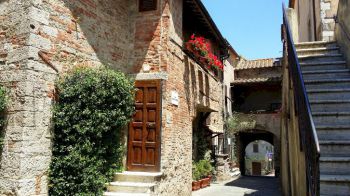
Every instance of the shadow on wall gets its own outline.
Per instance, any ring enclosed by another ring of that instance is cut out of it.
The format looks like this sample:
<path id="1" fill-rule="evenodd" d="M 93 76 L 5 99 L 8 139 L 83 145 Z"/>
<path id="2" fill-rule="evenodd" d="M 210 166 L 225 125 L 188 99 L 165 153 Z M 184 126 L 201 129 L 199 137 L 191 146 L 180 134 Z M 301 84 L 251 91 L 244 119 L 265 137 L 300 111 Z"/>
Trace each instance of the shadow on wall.
<path id="1" fill-rule="evenodd" d="M 70 63 L 75 65 L 84 64 L 91 65 L 102 64 L 107 65 L 112 68 L 120 70 L 126 73 L 130 73 L 135 74 L 141 71 L 143 64 L 148 64 L 150 68 L 150 72 L 160 70 L 160 56 L 162 47 L 159 47 L 162 38 L 160 29 L 161 27 L 161 19 L 164 8 L 163 3 L 158 10 L 143 13 L 139 13 L 138 8 L 137 1 L 121 0 L 112 0 L 100 1 L 96 0 L 78 1 L 74 1 L 64 0 L 62 4 L 56 1 L 47 3 L 47 7 L 50 11 L 50 26 L 40 29 L 45 33 L 55 35 L 57 29 L 57 35 L 54 40 L 54 47 L 50 52 L 61 55 L 57 61 L 61 63 L 64 62 L 68 65 L 63 65 L 63 69 L 69 69 Z"/>

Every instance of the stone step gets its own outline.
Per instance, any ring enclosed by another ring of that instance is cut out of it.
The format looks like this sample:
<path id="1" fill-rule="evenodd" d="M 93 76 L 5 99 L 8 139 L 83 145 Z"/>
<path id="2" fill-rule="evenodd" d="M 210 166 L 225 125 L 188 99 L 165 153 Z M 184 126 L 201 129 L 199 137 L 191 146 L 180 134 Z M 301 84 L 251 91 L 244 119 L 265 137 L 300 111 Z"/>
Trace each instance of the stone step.
<path id="1" fill-rule="evenodd" d="M 348 124 L 342 124 L 344 125 L 338 124 L 324 124 L 322 125 L 317 125 L 316 127 L 317 133 L 319 140 L 350 140 L 350 125 Z"/>
<path id="2" fill-rule="evenodd" d="M 309 48 L 297 49 L 297 54 L 302 56 L 309 55 L 314 55 L 331 54 L 339 54 L 340 51 L 338 50 L 341 49 L 337 46 L 332 46 L 334 47 L 327 47 L 313 48 Z"/>
<path id="3" fill-rule="evenodd" d="M 162 173 L 158 172 L 159 173 L 143 172 L 130 172 L 126 171 L 122 173 L 116 173 L 114 176 L 114 181 L 129 182 L 137 182 L 152 183 L 161 179 Z"/>
<path id="4" fill-rule="evenodd" d="M 306 89 L 315 89 L 334 88 L 345 88 L 350 86 L 350 78 L 346 78 L 340 78 L 322 79 L 316 79 L 304 80 L 305 86 L 306 84 Z"/>
<path id="5" fill-rule="evenodd" d="M 348 157 L 320 157 L 320 173 L 323 174 L 331 174 L 335 175 L 339 174 L 346 173 L 350 174 L 350 157 L 346 156 Z"/>
<path id="6" fill-rule="evenodd" d="M 303 71 L 303 76 L 304 80 L 317 79 L 328 79 L 342 77 L 340 78 L 349 77 L 350 79 L 350 70 L 348 69 L 336 69 L 334 70 L 317 70 Z"/>
<path id="7" fill-rule="evenodd" d="M 333 111 L 331 112 L 339 111 L 350 110 L 350 100 L 348 99 L 337 99 L 331 100 L 329 99 L 325 100 L 320 99 L 316 100 L 312 100 L 308 101 L 310 102 L 312 112 L 322 112 Z"/>
<path id="8" fill-rule="evenodd" d="M 112 182 L 108 184 L 107 188 L 108 192 L 113 192 L 132 193 L 151 193 L 154 191 L 154 187 L 157 185 L 154 183 L 150 183 L 132 182 Z"/>
<path id="9" fill-rule="evenodd" d="M 324 88 L 322 89 L 307 89 L 308 96 L 310 100 L 313 99 L 350 99 L 350 88 Z"/>
<path id="10" fill-rule="evenodd" d="M 350 156 L 350 141 L 348 140 L 319 140 L 321 157 L 322 156 L 332 156 L 337 157 L 346 156 Z"/>
<path id="11" fill-rule="evenodd" d="M 318 48 L 325 48 L 323 47 L 329 48 L 338 46 L 336 42 L 334 41 L 317 41 L 315 42 L 306 42 L 296 43 L 295 45 L 297 50 L 301 49 Z"/>
<path id="12" fill-rule="evenodd" d="M 323 54 L 321 55 L 308 55 L 298 56 L 300 64 L 301 63 L 323 63 L 327 62 L 342 61 L 344 60 L 344 58 L 342 54 Z"/>
<path id="13" fill-rule="evenodd" d="M 151 196 L 151 194 L 147 193 L 127 193 L 119 192 L 121 193 L 117 192 L 106 192 L 102 195 L 107 196 Z"/>
<path id="14" fill-rule="evenodd" d="M 319 124 L 338 124 L 336 125 L 345 124 L 349 122 L 350 122 L 350 112 L 312 112 L 314 122 L 316 126 Z"/>
<path id="15" fill-rule="evenodd" d="M 303 72 L 306 71 L 324 70 L 334 70 L 343 69 L 341 70 L 347 69 L 347 65 L 346 61 L 335 61 L 331 62 L 327 62 L 305 63 L 300 63 L 301 68 Z"/>
<path id="16" fill-rule="evenodd" d="M 320 178 L 320 191 L 321 195 L 341 196 L 348 196 L 350 192 L 350 176 L 348 175 L 322 175 L 321 173 Z"/>

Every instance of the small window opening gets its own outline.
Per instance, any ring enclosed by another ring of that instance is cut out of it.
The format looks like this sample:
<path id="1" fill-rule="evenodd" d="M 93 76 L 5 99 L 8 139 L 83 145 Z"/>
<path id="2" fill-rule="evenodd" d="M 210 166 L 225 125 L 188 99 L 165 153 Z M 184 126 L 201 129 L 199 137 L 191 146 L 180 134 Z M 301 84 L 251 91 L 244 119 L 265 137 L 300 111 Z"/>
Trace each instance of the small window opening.
<path id="1" fill-rule="evenodd" d="M 153 11 L 157 9 L 157 0 L 139 0 L 139 11 L 142 12 L 149 11 Z"/>
<path id="2" fill-rule="evenodd" d="M 253 151 L 254 153 L 258 153 L 259 152 L 259 148 L 258 144 L 253 144 Z"/>

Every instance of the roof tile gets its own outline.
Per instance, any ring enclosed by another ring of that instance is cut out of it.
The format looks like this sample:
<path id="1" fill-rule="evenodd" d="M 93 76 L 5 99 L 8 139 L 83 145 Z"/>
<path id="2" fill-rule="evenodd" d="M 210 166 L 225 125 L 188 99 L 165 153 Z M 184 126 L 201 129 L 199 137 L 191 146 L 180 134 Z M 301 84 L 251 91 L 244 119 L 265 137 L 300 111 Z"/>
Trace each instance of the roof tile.
<path id="1" fill-rule="evenodd" d="M 280 59 L 270 58 L 266 59 L 261 59 L 251 60 L 241 59 L 236 68 L 234 69 L 237 70 L 251 69 L 264 68 L 277 67 L 281 66 Z"/>

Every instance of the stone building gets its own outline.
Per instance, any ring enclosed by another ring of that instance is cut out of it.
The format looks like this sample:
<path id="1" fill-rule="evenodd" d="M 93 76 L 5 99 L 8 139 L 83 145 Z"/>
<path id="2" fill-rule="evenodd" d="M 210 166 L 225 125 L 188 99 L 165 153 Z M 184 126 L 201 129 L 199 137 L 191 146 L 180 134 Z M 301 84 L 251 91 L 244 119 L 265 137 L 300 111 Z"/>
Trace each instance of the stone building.
<path id="1" fill-rule="evenodd" d="M 294 39 L 296 42 L 315 41 L 317 40 L 330 41 L 334 40 L 335 34 L 335 28 L 336 24 L 335 17 L 337 14 L 339 0 L 322 0 L 306 1 L 290 0 L 289 3 L 291 18 L 293 18 L 292 23 L 293 28 L 295 28 L 294 35 L 295 35 Z"/>
<path id="2" fill-rule="evenodd" d="M 234 74 L 235 78 L 231 85 L 233 105 L 233 111 L 240 122 L 247 123 L 251 125 L 242 128 L 234 133 L 236 142 L 236 154 L 241 173 L 244 175 L 246 170 L 245 165 L 245 149 L 252 141 L 261 140 L 268 142 L 274 146 L 276 172 L 276 176 L 279 176 L 279 170 L 280 166 L 279 162 L 280 150 L 280 125 L 281 118 L 280 114 L 281 100 L 281 84 L 282 68 L 280 60 L 272 58 L 266 59 L 248 60 L 241 58 L 238 64 L 234 69 Z"/>
<path id="3" fill-rule="evenodd" d="M 282 95 L 281 150 L 281 172 L 282 190 L 284 195 L 350 195 L 350 173 L 349 169 L 350 160 L 349 149 L 350 151 L 349 98 L 350 94 L 349 87 L 350 76 L 349 72 L 350 38 L 350 28 L 349 17 L 350 5 L 348 0 L 329 0 L 313 1 L 314 5 L 308 1 L 292 0 L 284 16 L 284 21 L 282 38 L 284 45 Z"/>
<path id="4" fill-rule="evenodd" d="M 125 167 L 128 172 L 116 175 L 117 179 L 129 180 L 138 175 L 135 181 L 146 179 L 151 181 L 144 191 L 160 195 L 191 195 L 192 135 L 204 120 L 213 133 L 223 132 L 223 116 L 224 96 L 223 73 L 219 71 L 213 72 L 191 55 L 183 46 L 193 33 L 203 36 L 210 40 L 217 55 L 222 59 L 228 58 L 228 45 L 201 2 L 197 0 L 111 0 L 104 1 L 92 0 L 69 1 L 65 0 L 31 0 L 25 1 L 9 0 L 0 2 L 0 83 L 9 88 L 11 100 L 7 115 L 7 125 L 5 131 L 5 145 L 2 154 L 0 169 L 0 195 L 48 195 L 48 181 L 47 172 L 51 157 L 51 107 L 53 103 L 55 81 L 58 76 L 77 66 L 89 66 L 96 67 L 104 65 L 128 74 L 136 80 L 136 86 L 139 90 L 135 97 L 139 105 L 146 96 L 152 107 L 147 109 L 148 123 L 141 125 L 143 129 L 155 135 L 148 142 L 155 143 L 152 147 L 140 150 L 133 142 L 129 137 L 128 153 Z M 143 119 L 142 110 L 137 108 L 134 122 Z M 142 156 L 145 151 L 150 159 L 141 161 L 134 158 Z M 121 184 L 113 183 L 109 187 L 110 193 Z M 128 133 L 140 131 L 137 126 L 132 126 Z M 136 185 L 128 183 L 131 189 L 141 188 Z"/>
<path id="5" fill-rule="evenodd" d="M 272 163 L 273 157 L 273 146 L 269 143 L 265 141 L 259 140 L 252 142 L 246 147 L 245 152 L 246 153 L 245 160 L 245 166 L 246 172 L 245 170 L 246 175 L 258 176 L 262 176 L 271 175 L 273 171 L 273 161 Z"/>

